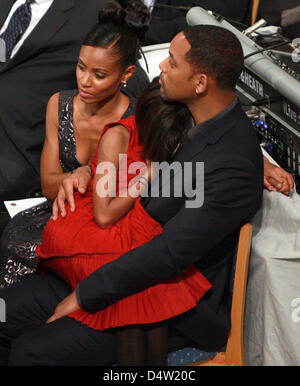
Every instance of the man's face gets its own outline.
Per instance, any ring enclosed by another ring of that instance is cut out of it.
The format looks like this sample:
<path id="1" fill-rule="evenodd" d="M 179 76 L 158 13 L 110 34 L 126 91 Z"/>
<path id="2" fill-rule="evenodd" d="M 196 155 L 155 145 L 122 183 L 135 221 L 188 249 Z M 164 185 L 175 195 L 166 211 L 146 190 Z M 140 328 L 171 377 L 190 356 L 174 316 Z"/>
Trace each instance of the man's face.
<path id="1" fill-rule="evenodd" d="M 182 32 L 175 36 L 171 43 L 169 51 L 169 57 L 164 60 L 159 66 L 162 72 L 160 76 L 161 94 L 163 99 L 169 101 L 179 101 L 185 103 L 190 99 L 195 97 L 195 81 L 194 77 L 195 75 L 190 65 L 185 58 L 185 54 L 192 48 Z"/>

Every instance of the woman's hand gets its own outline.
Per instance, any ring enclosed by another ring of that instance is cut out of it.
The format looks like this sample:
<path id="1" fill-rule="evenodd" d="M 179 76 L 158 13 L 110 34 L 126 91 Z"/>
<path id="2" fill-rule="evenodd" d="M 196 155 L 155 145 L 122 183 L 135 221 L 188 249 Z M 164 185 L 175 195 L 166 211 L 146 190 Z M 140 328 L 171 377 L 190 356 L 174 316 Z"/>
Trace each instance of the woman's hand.
<path id="1" fill-rule="evenodd" d="M 60 185 L 58 193 L 52 207 L 52 219 L 55 221 L 60 213 L 62 217 L 66 216 L 65 202 L 67 201 L 69 203 L 71 212 L 75 210 L 74 192 L 77 191 L 82 194 L 85 194 L 87 190 L 91 180 L 90 170 L 88 166 L 84 166 L 77 169 L 69 176 L 64 179 Z"/>
<path id="2" fill-rule="evenodd" d="M 276 191 L 288 196 L 290 195 L 294 188 L 294 181 L 292 175 L 281 168 L 277 166 L 272 163 L 264 156 L 264 187 L 270 191 Z"/>

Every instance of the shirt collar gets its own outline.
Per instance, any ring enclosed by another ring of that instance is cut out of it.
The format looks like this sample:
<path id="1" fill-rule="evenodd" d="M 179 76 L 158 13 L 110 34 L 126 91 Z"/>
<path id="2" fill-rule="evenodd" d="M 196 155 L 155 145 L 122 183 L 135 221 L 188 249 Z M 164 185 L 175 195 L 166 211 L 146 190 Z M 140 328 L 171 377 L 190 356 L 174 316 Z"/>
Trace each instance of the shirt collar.
<path id="1" fill-rule="evenodd" d="M 229 113 L 236 107 L 239 102 L 238 98 L 236 96 L 233 101 L 224 109 L 219 113 L 213 117 L 208 120 L 197 125 L 193 127 L 189 130 L 188 135 L 189 140 L 190 140 L 201 130 L 215 122 L 221 119 Z"/>
<path id="2" fill-rule="evenodd" d="M 34 3 L 38 4 L 51 3 L 55 0 L 34 0 L 36 1 L 32 4 L 36 4 Z"/>

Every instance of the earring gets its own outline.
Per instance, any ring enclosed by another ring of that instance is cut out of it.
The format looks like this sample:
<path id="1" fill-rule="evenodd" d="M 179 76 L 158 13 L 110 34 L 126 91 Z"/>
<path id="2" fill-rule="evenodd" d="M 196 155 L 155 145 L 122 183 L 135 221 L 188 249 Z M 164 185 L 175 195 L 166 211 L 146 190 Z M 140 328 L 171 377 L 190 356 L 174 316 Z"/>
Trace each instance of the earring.
<path id="1" fill-rule="evenodd" d="M 195 91 L 198 96 L 199 92 L 197 88 L 196 87 L 196 91 Z"/>
<path id="2" fill-rule="evenodd" d="M 127 81 L 124 81 L 123 83 L 123 87 L 126 88 L 127 86 Z"/>

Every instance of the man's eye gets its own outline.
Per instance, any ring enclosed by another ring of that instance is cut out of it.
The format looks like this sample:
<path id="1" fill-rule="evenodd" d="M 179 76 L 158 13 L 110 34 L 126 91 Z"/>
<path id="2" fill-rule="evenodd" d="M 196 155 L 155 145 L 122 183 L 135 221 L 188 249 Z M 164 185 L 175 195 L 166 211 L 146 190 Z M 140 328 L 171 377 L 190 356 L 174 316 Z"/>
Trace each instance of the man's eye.
<path id="1" fill-rule="evenodd" d="M 95 77 L 98 79 L 103 79 L 104 77 L 104 76 L 99 74 L 95 74 Z"/>
<path id="2" fill-rule="evenodd" d="M 84 70 L 84 67 L 78 63 L 77 66 L 80 70 Z"/>

